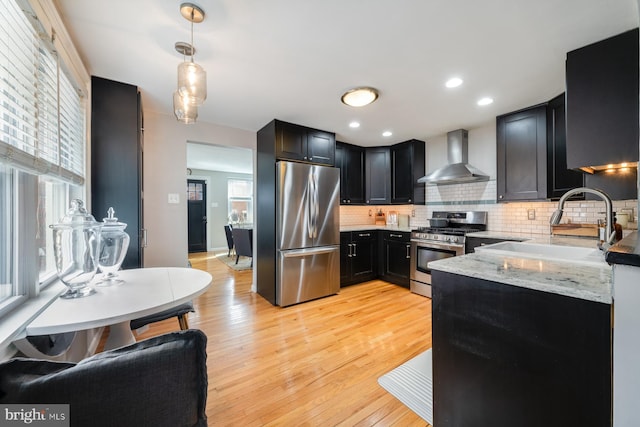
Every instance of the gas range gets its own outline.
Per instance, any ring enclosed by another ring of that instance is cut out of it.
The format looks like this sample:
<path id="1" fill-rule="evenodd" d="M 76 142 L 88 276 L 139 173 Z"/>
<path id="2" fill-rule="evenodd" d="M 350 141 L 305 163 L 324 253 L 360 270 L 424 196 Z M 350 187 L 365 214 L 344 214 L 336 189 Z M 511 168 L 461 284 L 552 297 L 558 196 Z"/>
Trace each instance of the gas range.
<path id="1" fill-rule="evenodd" d="M 413 230 L 411 234 L 410 287 L 411 291 L 431 298 L 431 271 L 429 267 L 429 262 L 462 255 L 465 251 L 465 235 L 470 232 L 487 230 L 487 212 L 481 211 L 457 212 L 448 212 L 438 211 L 433 213 L 430 223 L 440 225 L 442 227 L 423 227 Z"/>
<path id="2" fill-rule="evenodd" d="M 485 231 L 487 226 L 487 212 L 483 211 L 455 212 L 438 211 L 433 212 L 432 219 L 443 220 L 448 224 L 442 227 L 420 227 L 412 231 L 411 239 L 423 241 L 446 242 L 464 244 L 465 240 L 465 235 L 470 232 Z"/>

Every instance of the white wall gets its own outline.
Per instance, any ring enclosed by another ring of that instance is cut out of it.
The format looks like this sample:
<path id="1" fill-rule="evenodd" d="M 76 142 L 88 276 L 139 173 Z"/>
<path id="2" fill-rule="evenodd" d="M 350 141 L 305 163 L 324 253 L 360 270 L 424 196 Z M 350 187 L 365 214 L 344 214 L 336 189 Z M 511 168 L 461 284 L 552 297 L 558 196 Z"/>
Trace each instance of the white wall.
<path id="1" fill-rule="evenodd" d="M 169 116 L 145 111 L 144 160 L 144 226 L 147 231 L 148 243 L 144 253 L 144 267 L 171 266 L 186 266 L 188 262 L 188 250 L 186 188 L 187 173 L 186 158 L 187 141 L 253 149 L 255 166 L 256 133 L 228 127 L 201 122 L 190 125 L 185 125 L 178 122 L 173 115 Z M 179 204 L 169 204 L 167 198 L 170 193 L 180 194 Z"/>
<path id="2" fill-rule="evenodd" d="M 468 163 L 485 173 L 489 175 L 491 179 L 495 179 L 497 167 L 496 156 L 496 126 L 494 121 L 482 126 L 468 129 L 469 133 L 468 144 Z M 426 172 L 429 173 L 447 164 L 447 134 L 426 138 Z"/>

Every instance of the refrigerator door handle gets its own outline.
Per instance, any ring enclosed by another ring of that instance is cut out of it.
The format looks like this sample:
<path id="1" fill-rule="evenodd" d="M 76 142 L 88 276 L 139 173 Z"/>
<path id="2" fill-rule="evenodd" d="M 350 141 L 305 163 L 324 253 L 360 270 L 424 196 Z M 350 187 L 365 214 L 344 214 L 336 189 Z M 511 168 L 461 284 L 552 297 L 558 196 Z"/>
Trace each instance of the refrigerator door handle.
<path id="1" fill-rule="evenodd" d="M 313 176 L 312 169 L 309 173 L 307 180 L 307 187 L 306 191 L 307 195 L 307 233 L 309 238 L 313 240 L 313 230 L 314 224 L 313 224 L 315 213 L 314 203 L 313 196 Z"/>
<path id="2" fill-rule="evenodd" d="M 318 192 L 317 177 L 313 168 L 310 175 L 311 189 L 311 202 L 313 207 L 310 213 L 312 218 L 312 238 L 315 239 L 317 238 L 317 225 L 319 212 L 318 197 Z"/>
<path id="3" fill-rule="evenodd" d="M 285 258 L 302 257 L 311 255 L 315 255 L 334 252 L 337 250 L 335 247 L 329 247 L 327 248 L 305 249 L 282 251 L 282 256 Z"/>

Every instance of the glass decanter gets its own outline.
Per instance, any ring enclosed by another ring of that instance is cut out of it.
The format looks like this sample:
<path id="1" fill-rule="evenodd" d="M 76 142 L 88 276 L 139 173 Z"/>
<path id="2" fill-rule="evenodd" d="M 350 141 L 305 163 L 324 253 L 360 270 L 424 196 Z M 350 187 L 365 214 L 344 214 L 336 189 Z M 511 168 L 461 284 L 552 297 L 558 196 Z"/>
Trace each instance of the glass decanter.
<path id="1" fill-rule="evenodd" d="M 96 254 L 99 246 L 102 223 L 97 222 L 92 215 L 87 212 L 83 205 L 83 200 L 75 199 L 70 202 L 70 208 L 58 224 L 49 225 L 53 232 L 54 253 L 57 273 L 60 279 L 69 289 L 62 294 L 60 298 L 77 298 L 87 296 L 96 292 L 87 284 L 93 279 L 97 271 Z"/>
<path id="2" fill-rule="evenodd" d="M 106 286 L 120 284 L 125 282 L 116 275 L 126 255 L 130 239 L 129 235 L 124 231 L 127 225 L 126 223 L 118 222 L 118 218 L 114 216 L 115 212 L 112 206 L 108 210 L 108 216 L 103 219 L 103 224 L 101 235 L 101 239 L 98 254 L 98 267 L 104 274 L 101 281 L 97 284 L 100 286 Z"/>

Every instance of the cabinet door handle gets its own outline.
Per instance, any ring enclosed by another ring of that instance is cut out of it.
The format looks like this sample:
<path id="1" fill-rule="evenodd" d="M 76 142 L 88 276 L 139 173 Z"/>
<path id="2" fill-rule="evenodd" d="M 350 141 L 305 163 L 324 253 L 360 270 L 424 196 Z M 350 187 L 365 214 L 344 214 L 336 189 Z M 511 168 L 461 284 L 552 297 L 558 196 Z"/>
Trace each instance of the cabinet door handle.
<path id="1" fill-rule="evenodd" d="M 354 246 L 350 243 L 348 244 L 349 250 L 349 252 L 348 257 L 352 257 L 353 255 L 352 246 Z"/>
<path id="2" fill-rule="evenodd" d="M 358 236 L 361 237 L 369 237 L 372 235 L 369 233 L 359 233 Z"/>
<path id="3" fill-rule="evenodd" d="M 352 244 L 353 248 L 353 257 L 357 257 L 356 248 L 356 243 L 354 243 Z"/>
<path id="4" fill-rule="evenodd" d="M 142 248 L 146 248 L 148 244 L 147 235 L 147 229 L 142 229 L 142 239 L 141 246 Z"/>
<path id="5" fill-rule="evenodd" d="M 389 236 L 392 237 L 402 238 L 403 236 L 400 234 L 398 234 L 390 233 Z"/>
<path id="6" fill-rule="evenodd" d="M 406 258 L 409 259 L 410 257 L 410 250 L 411 246 L 412 245 L 408 244 L 406 246 L 407 253 L 406 254 Z"/>

